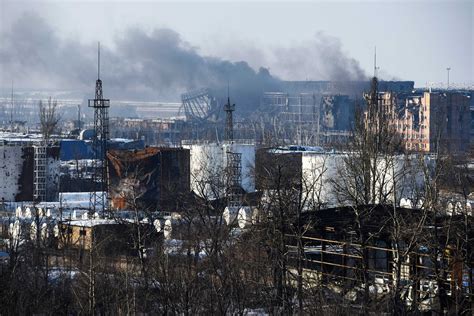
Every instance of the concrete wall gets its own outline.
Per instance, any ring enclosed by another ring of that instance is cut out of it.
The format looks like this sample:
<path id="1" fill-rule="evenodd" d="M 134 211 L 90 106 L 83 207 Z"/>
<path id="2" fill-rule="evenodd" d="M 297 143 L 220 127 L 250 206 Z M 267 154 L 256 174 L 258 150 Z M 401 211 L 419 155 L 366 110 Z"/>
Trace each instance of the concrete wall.
<path id="1" fill-rule="evenodd" d="M 22 172 L 23 164 L 23 151 L 21 146 L 0 146 L 0 200 L 11 201 L 15 201 L 16 196 L 20 190 L 19 181 L 20 176 Z"/>
<path id="2" fill-rule="evenodd" d="M 425 156 L 423 161 L 419 157 L 414 155 L 408 156 L 399 155 L 399 156 L 378 157 L 376 173 L 371 178 L 376 180 L 375 188 L 376 194 L 374 203 L 379 203 L 383 202 L 400 204 L 401 199 L 408 199 L 413 202 L 413 207 L 422 198 L 425 186 L 424 172 L 424 168 L 432 168 L 434 164 L 434 160 L 429 156 Z M 336 207 L 351 204 L 352 201 L 345 201 L 342 197 L 338 195 L 334 187 L 335 183 L 342 183 L 348 179 L 350 184 L 355 190 L 355 183 L 353 178 L 344 179 L 343 174 L 348 154 L 324 154 L 308 153 L 303 155 L 303 185 L 311 189 L 305 190 L 305 194 L 310 196 L 310 201 L 314 199 L 314 204 L 329 207 Z"/>
<path id="3" fill-rule="evenodd" d="M 3 199 L 6 201 L 33 201 L 34 168 L 34 156 L 33 147 L 29 146 L 12 146 L 6 145 L 0 147 L 0 200 Z M 60 161 L 59 158 L 59 147 L 49 147 L 47 150 L 47 164 L 48 172 L 46 186 L 47 184 L 47 201 L 57 201 L 59 189 Z"/>
<path id="4" fill-rule="evenodd" d="M 47 162 L 47 179 L 46 186 L 47 190 L 46 193 L 48 201 L 57 201 L 59 197 L 59 192 L 60 170 L 60 161 L 58 156 L 48 155 Z"/>

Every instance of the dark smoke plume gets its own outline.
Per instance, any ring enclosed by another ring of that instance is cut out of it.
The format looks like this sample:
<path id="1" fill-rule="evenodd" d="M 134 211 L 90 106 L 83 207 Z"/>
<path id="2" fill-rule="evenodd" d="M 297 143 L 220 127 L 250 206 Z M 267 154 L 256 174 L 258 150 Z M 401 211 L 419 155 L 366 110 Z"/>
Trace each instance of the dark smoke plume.
<path id="1" fill-rule="evenodd" d="M 214 57 L 201 56 L 197 49 L 182 39 L 178 33 L 170 29 L 158 29 L 150 33 L 136 28 L 127 30 L 116 42 L 114 50 L 102 48 L 101 78 L 104 83 L 104 93 L 107 98 L 145 100 L 178 101 L 181 93 L 194 89 L 208 87 L 222 100 L 226 97 L 228 81 L 230 85 L 231 98 L 243 110 L 250 110 L 255 108 L 263 91 L 279 91 L 280 80 L 272 75 L 263 67 L 257 72 L 245 62 L 233 62 Z M 1 76 L 0 83 L 3 87 L 8 87 L 13 79 L 17 87 L 43 89 L 65 89 L 78 90 L 92 96 L 97 72 L 96 49 L 94 44 L 85 45 L 73 40 L 63 40 L 57 36 L 55 30 L 38 15 L 30 13 L 22 16 L 1 36 L 0 57 Z M 356 61 L 345 56 L 337 40 L 319 36 L 315 43 L 307 47 L 298 47 L 278 50 L 275 54 L 277 60 L 290 74 L 298 69 L 304 69 L 311 72 L 311 79 L 348 80 L 362 79 L 365 75 Z"/>
<path id="2" fill-rule="evenodd" d="M 338 38 L 327 35 L 322 32 L 317 32 L 312 41 L 299 44 L 294 44 L 290 47 L 277 49 L 273 52 L 276 65 L 279 65 L 278 72 L 282 77 L 297 78 L 313 80 L 347 81 L 364 80 L 368 80 L 367 76 L 360 66 L 358 61 L 349 57 L 343 52 L 341 43 Z"/>

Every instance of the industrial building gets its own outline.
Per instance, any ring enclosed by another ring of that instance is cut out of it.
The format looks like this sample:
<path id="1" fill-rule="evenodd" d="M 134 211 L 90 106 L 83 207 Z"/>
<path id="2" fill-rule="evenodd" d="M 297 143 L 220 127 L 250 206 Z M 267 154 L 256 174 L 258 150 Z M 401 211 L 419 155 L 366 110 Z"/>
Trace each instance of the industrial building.
<path id="1" fill-rule="evenodd" d="M 149 147 L 142 150 L 108 150 L 107 155 L 109 163 L 109 191 L 112 207 L 116 209 L 123 209 L 138 208 L 151 211 L 176 211 L 181 207 L 190 191 L 190 178 L 189 174 L 190 152 L 187 148 Z"/>
<path id="2" fill-rule="evenodd" d="M 283 132 L 280 136 L 283 139 L 307 145 L 312 144 L 318 145 L 332 143 L 336 142 L 341 136 L 347 138 L 354 119 L 355 107 L 355 100 L 346 95 L 334 94 L 327 94 L 305 93 L 292 94 L 280 92 L 266 92 L 263 97 L 260 109 L 264 113 L 264 117 L 272 118 L 272 123 L 274 128 Z"/>
<path id="3" fill-rule="evenodd" d="M 301 217 L 294 221 L 286 236 L 289 265 L 295 267 L 290 276 L 295 282 L 298 274 L 296 267 L 301 266 L 305 286 L 309 287 L 329 283 L 335 292 L 345 294 L 345 299 L 357 303 L 361 301 L 364 294 L 373 298 L 386 299 L 397 299 L 400 305 L 413 306 L 422 311 L 451 309 L 457 304 L 457 310 L 469 310 L 470 302 L 469 298 L 472 294 L 472 273 L 471 268 L 473 263 L 472 248 L 468 241 L 474 237 L 471 225 L 465 226 L 463 215 L 453 216 L 427 216 L 423 209 L 395 207 L 391 205 L 365 205 L 356 207 L 341 207 L 302 213 Z M 295 234 L 299 231 L 303 231 L 301 235 Z M 422 221 L 424 225 L 417 227 Z"/>
<path id="4" fill-rule="evenodd" d="M 134 225 L 140 225 L 144 235 L 157 239 L 157 233 L 152 224 L 142 223 L 137 224 L 129 221 L 109 219 L 80 219 L 76 220 L 70 220 L 64 221 L 59 224 L 58 241 L 58 245 L 59 249 L 68 248 L 73 248 L 87 251 L 92 249 L 106 255 L 123 255 L 138 256 L 138 249 L 134 248 L 135 246 L 132 236 L 133 236 Z"/>
<path id="5" fill-rule="evenodd" d="M 311 145 L 333 145 L 346 141 L 350 136 L 350 132 L 354 118 L 355 106 L 358 102 L 362 103 L 362 95 L 370 86 L 369 81 L 281 81 L 270 90 L 264 90 L 257 96 L 252 96 L 241 108 L 240 115 L 234 121 L 236 138 L 253 139 L 257 142 L 262 141 L 269 135 L 287 144 Z M 217 98 L 210 89 L 199 89 L 182 95 L 182 110 L 186 117 L 186 122 L 179 128 L 180 132 L 169 128 L 164 130 L 164 138 L 172 142 L 181 136 L 182 140 L 189 139 L 200 140 L 204 139 L 219 142 L 223 133 L 223 98 Z M 414 81 L 380 81 L 380 87 L 386 91 L 393 91 L 399 93 L 412 93 L 414 86 Z"/>
<path id="6" fill-rule="evenodd" d="M 370 83 L 368 80 L 350 81 L 313 81 L 309 80 L 307 81 L 283 81 L 281 85 L 281 91 L 291 94 L 307 93 L 324 94 L 343 94 L 348 95 L 352 98 L 359 98 L 362 92 L 370 89 Z M 382 91 L 392 91 L 397 93 L 408 92 L 412 91 L 414 88 L 414 81 L 380 81 L 379 86 Z"/>
<path id="7" fill-rule="evenodd" d="M 350 205 L 355 202 L 347 198 L 347 194 L 340 194 L 336 188 L 340 182 L 345 180 L 346 164 L 352 154 L 345 152 L 325 152 L 321 147 L 297 146 L 289 146 L 282 148 L 262 148 L 257 151 L 255 172 L 257 190 L 271 193 L 277 190 L 294 190 L 301 191 L 304 204 L 300 206 L 305 210 L 311 210 Z M 400 205 L 401 199 L 408 199 L 416 205 L 424 191 L 424 175 L 418 157 L 401 155 L 388 159 L 380 159 L 377 164 L 377 169 L 373 178 L 378 180 L 373 188 L 378 192 L 384 192 L 384 201 L 373 201 L 377 203 L 390 201 Z M 428 155 L 423 162 L 427 167 L 435 163 Z"/>
<path id="8" fill-rule="evenodd" d="M 159 145 L 161 144 L 166 145 L 178 143 L 186 126 L 185 121 L 181 119 L 169 118 L 156 118 L 152 119 L 136 118 L 111 118 L 110 123 L 115 127 L 111 132 L 111 138 L 123 138 L 139 140 L 143 142 L 147 145 Z"/>

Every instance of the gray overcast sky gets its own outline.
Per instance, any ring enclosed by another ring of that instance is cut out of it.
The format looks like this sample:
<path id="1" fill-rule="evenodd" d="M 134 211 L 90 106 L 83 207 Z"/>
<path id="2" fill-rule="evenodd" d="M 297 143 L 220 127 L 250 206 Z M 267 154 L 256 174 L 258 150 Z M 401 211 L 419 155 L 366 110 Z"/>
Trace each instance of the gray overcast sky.
<path id="1" fill-rule="evenodd" d="M 446 82 L 446 67 L 451 66 L 451 82 L 473 84 L 473 54 L 474 50 L 473 25 L 474 1 L 468 1 L 308 1 L 304 2 L 274 1 L 251 2 L 247 1 L 229 1 L 209 2 L 193 1 L 183 2 L 143 1 L 10 1 L 0 0 L 0 32 L 9 33 L 12 24 L 26 11 L 36 13 L 45 19 L 63 40 L 77 40 L 86 46 L 99 40 L 113 49 L 125 30 L 134 27 L 150 32 L 156 28 L 170 28 L 179 33 L 182 39 L 197 49 L 200 55 L 215 56 L 233 61 L 246 60 L 255 70 L 262 66 L 270 68 L 270 73 L 289 80 L 324 79 L 313 72 L 311 63 L 306 61 L 285 63 L 278 52 L 284 51 L 288 55 L 298 49 L 308 53 L 302 55 L 311 61 L 315 34 L 321 32 L 326 36 L 339 39 L 343 53 L 359 62 L 362 69 L 368 74 L 373 74 L 373 48 L 377 45 L 377 58 L 381 76 L 385 79 L 415 80 L 417 86 L 424 86 L 426 82 Z"/>

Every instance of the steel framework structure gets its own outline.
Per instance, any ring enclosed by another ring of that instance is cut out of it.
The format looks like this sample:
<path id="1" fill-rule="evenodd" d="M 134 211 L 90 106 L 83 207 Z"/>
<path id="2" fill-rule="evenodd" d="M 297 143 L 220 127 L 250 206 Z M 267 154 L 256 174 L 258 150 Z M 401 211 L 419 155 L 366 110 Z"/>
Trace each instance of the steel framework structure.
<path id="1" fill-rule="evenodd" d="M 107 151 L 107 144 L 109 136 L 109 126 L 108 109 L 110 106 L 110 100 L 103 98 L 102 82 L 100 78 L 100 45 L 99 43 L 98 56 L 98 79 L 96 80 L 95 95 L 95 99 L 89 99 L 88 106 L 94 109 L 94 132 L 95 130 L 93 141 L 94 157 L 92 165 L 93 173 L 92 177 L 94 188 L 90 195 L 90 209 L 91 213 L 101 212 L 104 213 L 108 208 L 107 198 L 106 195 L 108 191 L 107 159 L 106 155 Z"/>
<path id="2" fill-rule="evenodd" d="M 319 96 L 313 93 L 301 93 L 291 96 L 287 93 L 277 92 L 266 92 L 263 97 L 263 105 L 266 111 L 277 117 L 284 124 L 286 124 L 286 130 L 292 132 L 293 136 L 288 135 L 288 138 L 301 145 L 305 144 L 312 145 L 319 145 L 320 126 L 321 114 L 321 102 L 318 102 Z"/>
<path id="3" fill-rule="evenodd" d="M 34 148 L 34 200 L 40 202 L 46 200 L 46 193 L 47 171 L 47 144 L 42 142 L 40 145 L 32 147 Z"/>
<path id="4" fill-rule="evenodd" d="M 241 205 L 241 153 L 237 153 L 229 151 L 225 154 L 227 154 L 227 194 L 228 206 L 236 207 Z"/>
<path id="5" fill-rule="evenodd" d="M 226 117 L 225 136 L 225 140 L 231 143 L 234 139 L 233 128 L 233 111 L 235 111 L 235 104 L 231 104 L 230 100 L 229 96 L 227 102 L 224 106 L 224 110 L 226 113 Z"/>
<path id="6" fill-rule="evenodd" d="M 218 110 L 217 103 L 214 97 L 213 98 L 209 89 L 200 89 L 198 90 L 192 91 L 185 93 L 181 95 L 182 105 L 181 109 L 184 109 L 185 115 L 187 120 L 194 121 L 199 121 L 214 120 Z"/>

